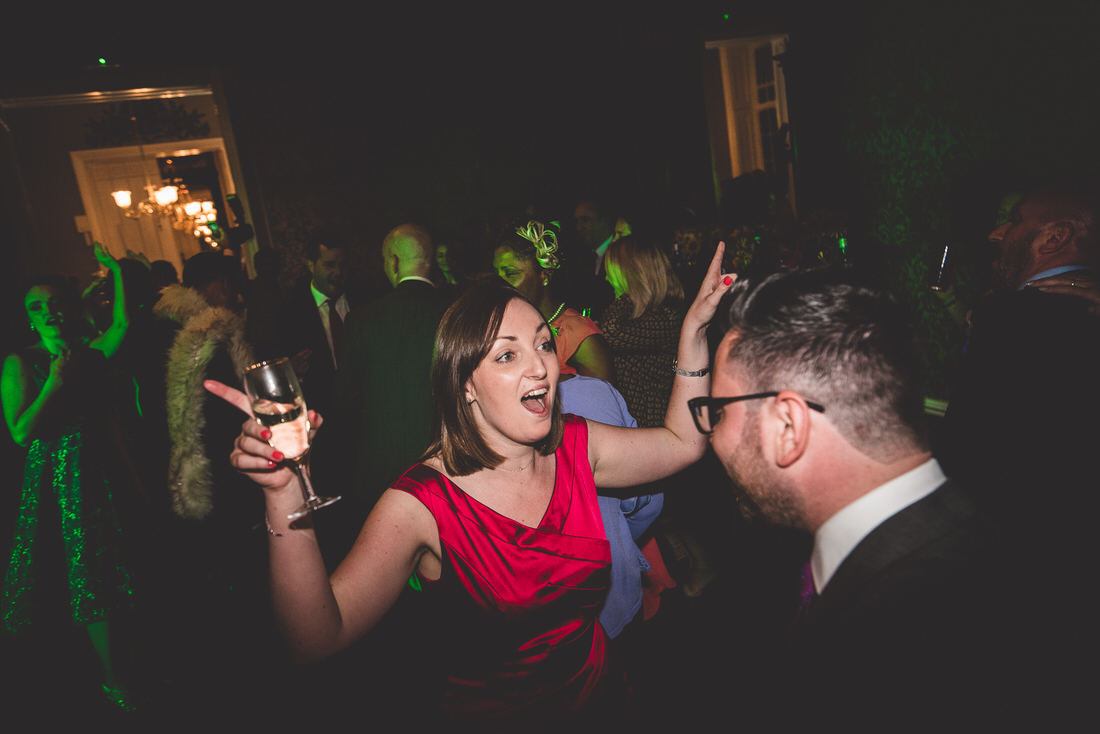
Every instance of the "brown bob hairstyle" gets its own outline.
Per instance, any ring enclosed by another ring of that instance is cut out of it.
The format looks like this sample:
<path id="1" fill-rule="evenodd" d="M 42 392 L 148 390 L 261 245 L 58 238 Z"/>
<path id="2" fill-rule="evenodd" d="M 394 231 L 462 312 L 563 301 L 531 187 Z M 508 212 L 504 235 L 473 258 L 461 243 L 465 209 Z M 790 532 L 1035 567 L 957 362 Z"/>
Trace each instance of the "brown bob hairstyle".
<path id="1" fill-rule="evenodd" d="M 420 460 L 438 455 L 449 475 L 466 476 L 484 468 L 496 468 L 504 459 L 486 444 L 478 429 L 472 407 L 465 400 L 467 384 L 476 369 L 489 352 L 498 335 L 506 308 L 514 300 L 530 303 L 520 292 L 494 276 L 474 283 L 447 309 L 438 328 L 432 370 L 432 380 L 435 411 L 431 444 Z M 546 437 L 533 446 L 543 455 L 551 455 L 561 445 L 564 429 L 559 392 L 555 390 L 551 429 Z"/>

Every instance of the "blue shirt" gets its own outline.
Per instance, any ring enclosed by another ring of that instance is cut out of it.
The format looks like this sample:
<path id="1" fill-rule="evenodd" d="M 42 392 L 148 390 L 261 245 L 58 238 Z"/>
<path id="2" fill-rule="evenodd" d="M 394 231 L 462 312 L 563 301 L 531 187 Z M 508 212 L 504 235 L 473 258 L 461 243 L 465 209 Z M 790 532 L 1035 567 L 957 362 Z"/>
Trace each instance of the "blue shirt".
<path id="1" fill-rule="evenodd" d="M 652 569 L 636 542 L 660 513 L 663 506 L 663 493 L 625 499 L 602 496 L 598 498 L 606 535 L 611 547 L 612 564 L 611 581 L 606 598 L 598 613 L 599 621 L 610 638 L 614 638 L 636 616 L 642 605 L 641 573 Z M 622 395 L 610 384 L 597 378 L 577 375 L 558 384 L 563 411 L 605 424 L 633 428 L 637 427 L 636 420 L 631 416 Z"/>
<path id="2" fill-rule="evenodd" d="M 1017 290 L 1022 290 L 1028 287 L 1028 283 L 1044 278 L 1063 274 L 1069 272 L 1084 270 L 1091 271 L 1095 269 L 1082 265 L 1067 265 L 1048 269 L 1040 272 L 1029 277 Z"/>

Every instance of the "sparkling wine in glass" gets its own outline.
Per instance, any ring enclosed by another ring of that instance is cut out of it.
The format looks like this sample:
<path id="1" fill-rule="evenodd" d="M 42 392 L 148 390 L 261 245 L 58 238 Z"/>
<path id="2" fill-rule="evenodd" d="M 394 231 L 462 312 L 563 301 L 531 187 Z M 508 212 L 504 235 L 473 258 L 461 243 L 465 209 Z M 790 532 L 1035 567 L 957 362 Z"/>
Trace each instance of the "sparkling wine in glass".
<path id="1" fill-rule="evenodd" d="M 315 510 L 339 501 L 340 497 L 320 497 L 316 495 L 311 484 L 308 463 L 310 443 L 308 412 L 299 384 L 289 359 L 282 358 L 255 364 L 244 371 L 245 385 L 255 419 L 271 431 L 270 445 L 284 454 L 284 461 L 289 463 L 299 476 L 304 502 L 301 508 L 287 516 L 291 520 L 296 520 Z"/>

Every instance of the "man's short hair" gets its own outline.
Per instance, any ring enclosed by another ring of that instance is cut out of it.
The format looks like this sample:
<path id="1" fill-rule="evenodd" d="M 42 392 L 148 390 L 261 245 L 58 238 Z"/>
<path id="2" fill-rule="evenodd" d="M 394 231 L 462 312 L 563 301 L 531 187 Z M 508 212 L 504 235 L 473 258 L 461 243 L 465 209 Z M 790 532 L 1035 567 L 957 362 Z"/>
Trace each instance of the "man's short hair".
<path id="1" fill-rule="evenodd" d="M 620 207 L 611 197 L 601 194 L 600 195 L 587 197 L 580 200 L 577 205 L 588 204 L 591 208 L 596 219 L 606 223 L 613 228 L 617 219 L 620 216 L 619 211 Z"/>
<path id="2" fill-rule="evenodd" d="M 827 417 L 852 446 L 876 460 L 887 461 L 915 448 L 924 450 L 927 445 L 923 403 L 926 370 L 924 356 L 904 309 L 888 291 L 870 279 L 848 268 L 825 268 L 738 279 L 719 308 L 727 329 L 737 333 L 724 368 L 733 370 L 746 393 L 788 389 L 825 406 Z"/>
<path id="3" fill-rule="evenodd" d="M 305 252 L 307 260 L 312 263 L 317 261 L 320 256 L 320 248 L 323 244 L 327 249 L 347 249 L 347 243 L 345 239 L 338 234 L 330 231 L 319 231 L 308 237 L 305 243 Z"/>

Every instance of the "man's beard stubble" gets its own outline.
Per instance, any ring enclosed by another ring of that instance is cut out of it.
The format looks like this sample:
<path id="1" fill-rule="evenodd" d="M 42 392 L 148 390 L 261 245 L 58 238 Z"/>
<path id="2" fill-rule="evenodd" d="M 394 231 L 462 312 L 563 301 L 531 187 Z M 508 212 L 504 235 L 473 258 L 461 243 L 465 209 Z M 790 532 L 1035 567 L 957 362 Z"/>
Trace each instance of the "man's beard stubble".
<path id="1" fill-rule="evenodd" d="M 1002 241 L 999 256 L 992 264 L 992 285 L 997 293 L 1010 293 L 1016 290 L 1024 283 L 1027 276 L 1031 274 L 1034 262 L 1034 256 L 1032 245 L 1036 235 L 1032 233 L 1019 242 L 1006 244 Z"/>
<path id="2" fill-rule="evenodd" d="M 734 489 L 741 514 L 747 520 L 761 519 L 769 523 L 802 530 L 805 526 L 803 506 L 798 494 L 785 485 L 778 469 L 770 466 L 764 456 L 759 436 L 750 426 L 756 421 L 746 421 L 739 444 L 736 448 L 735 461 L 723 462 L 728 474 L 735 485 Z"/>

